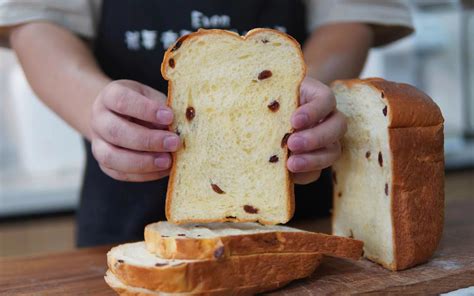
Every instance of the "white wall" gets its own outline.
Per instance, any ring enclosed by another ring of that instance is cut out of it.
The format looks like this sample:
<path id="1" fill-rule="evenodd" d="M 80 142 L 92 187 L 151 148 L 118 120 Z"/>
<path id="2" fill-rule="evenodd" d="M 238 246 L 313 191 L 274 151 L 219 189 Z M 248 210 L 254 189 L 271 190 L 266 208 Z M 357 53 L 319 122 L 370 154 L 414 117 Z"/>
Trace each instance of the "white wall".
<path id="1" fill-rule="evenodd" d="M 58 210 L 74 209 L 77 205 L 84 158 L 82 145 L 80 136 L 44 105 L 41 101 L 37 99 L 28 85 L 21 69 L 11 51 L 4 49 L 0 49 L 0 112 L 1 120 L 0 137 L 1 141 L 0 192 L 0 216 L 24 213 Z"/>

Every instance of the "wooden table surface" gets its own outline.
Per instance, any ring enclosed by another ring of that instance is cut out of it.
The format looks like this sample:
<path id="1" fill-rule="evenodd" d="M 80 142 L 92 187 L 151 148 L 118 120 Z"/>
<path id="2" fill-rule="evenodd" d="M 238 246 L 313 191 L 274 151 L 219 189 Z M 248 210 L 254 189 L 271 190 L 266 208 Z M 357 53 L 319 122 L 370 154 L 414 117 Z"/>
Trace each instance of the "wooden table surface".
<path id="1" fill-rule="evenodd" d="M 474 200 L 448 204 L 446 211 L 446 220 L 443 239 L 437 252 L 429 263 L 401 272 L 390 272 L 366 260 L 352 261 L 335 258 L 325 258 L 315 273 L 308 279 L 296 281 L 283 289 L 270 293 L 270 295 L 314 295 L 359 293 L 364 294 L 436 294 L 474 285 Z M 103 276 L 106 270 L 106 252 L 111 246 L 107 246 L 40 256 L 0 259 L 0 295 L 114 295 L 113 291 L 104 283 Z M 306 222 L 302 221 L 292 224 L 306 229 L 325 232 L 329 230 L 329 220 L 321 220 L 314 222 Z"/>

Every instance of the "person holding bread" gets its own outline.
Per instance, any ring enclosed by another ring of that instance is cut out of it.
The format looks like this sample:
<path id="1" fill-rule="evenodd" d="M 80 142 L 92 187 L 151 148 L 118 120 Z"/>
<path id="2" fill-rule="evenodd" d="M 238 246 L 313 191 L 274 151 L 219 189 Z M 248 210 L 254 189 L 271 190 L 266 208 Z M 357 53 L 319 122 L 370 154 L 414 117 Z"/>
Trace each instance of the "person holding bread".
<path id="1" fill-rule="evenodd" d="M 88 246 L 142 239 L 145 224 L 164 219 L 164 206 L 168 174 L 172 163 L 170 153 L 179 149 L 182 144 L 177 134 L 167 129 L 175 114 L 166 104 L 167 83 L 160 75 L 160 66 L 164 51 L 180 37 L 200 28 L 216 28 L 234 31 L 242 35 L 253 28 L 263 27 L 276 29 L 291 35 L 302 45 L 307 68 L 307 75 L 300 88 L 300 105 L 290 120 L 295 131 L 288 139 L 288 147 L 292 153 L 286 164 L 296 186 L 296 217 L 327 214 L 331 203 L 331 185 L 329 168 L 340 155 L 341 147 L 339 142 L 346 130 L 346 122 L 343 114 L 337 110 L 334 96 L 327 85 L 336 79 L 353 78 L 360 74 L 370 48 L 387 44 L 412 33 L 411 20 L 407 6 L 403 1 L 299 0 L 200 0 L 153 1 L 85 0 L 24 2 L 16 0 L 5 0 L 0 3 L 0 43 L 14 50 L 34 91 L 41 100 L 84 137 L 87 159 L 77 219 L 77 246 Z"/>

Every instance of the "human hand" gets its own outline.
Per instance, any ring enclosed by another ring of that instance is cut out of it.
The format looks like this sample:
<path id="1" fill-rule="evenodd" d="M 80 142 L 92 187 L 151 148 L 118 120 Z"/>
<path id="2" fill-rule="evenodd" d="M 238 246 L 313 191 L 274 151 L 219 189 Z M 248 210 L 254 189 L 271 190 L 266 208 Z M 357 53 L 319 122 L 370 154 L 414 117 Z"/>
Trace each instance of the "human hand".
<path id="1" fill-rule="evenodd" d="M 300 93 L 300 105 L 291 117 L 291 123 L 295 131 L 289 138 L 287 143 L 291 154 L 287 162 L 287 167 L 292 174 L 293 182 L 297 184 L 308 184 L 318 179 L 321 173 L 321 170 L 330 166 L 341 156 L 341 148 L 340 141 L 347 129 L 346 117 L 336 109 L 336 100 L 330 88 L 324 84 L 312 78 L 306 77 L 301 84 Z"/>
<path id="2" fill-rule="evenodd" d="M 97 97 L 92 108 L 91 125 L 91 134 L 92 152 L 103 172 L 114 179 L 132 182 L 142 182 L 156 180 L 168 175 L 172 160 L 169 152 L 176 151 L 180 145 L 180 139 L 176 134 L 167 130 L 167 126 L 173 121 L 173 114 L 171 109 L 167 107 L 165 95 L 147 86 L 134 81 L 126 80 L 118 80 L 110 83 L 104 88 Z"/>

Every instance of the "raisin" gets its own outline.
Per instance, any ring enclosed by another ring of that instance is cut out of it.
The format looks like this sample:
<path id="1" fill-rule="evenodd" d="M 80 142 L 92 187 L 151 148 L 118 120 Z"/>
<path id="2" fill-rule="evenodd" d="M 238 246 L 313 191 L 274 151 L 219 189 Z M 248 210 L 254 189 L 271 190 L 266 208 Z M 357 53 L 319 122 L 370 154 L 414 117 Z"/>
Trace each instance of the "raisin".
<path id="1" fill-rule="evenodd" d="M 380 167 L 383 167 L 383 157 L 381 152 L 379 152 L 378 155 L 378 160 Z"/>
<path id="2" fill-rule="evenodd" d="M 120 259 L 118 259 L 117 262 L 120 263 L 124 263 L 124 260 Z"/>
<path id="3" fill-rule="evenodd" d="M 385 189 L 384 187 L 385 191 L 385 193 L 388 197 L 388 192 L 389 188 L 388 187 L 388 183 L 385 183 Z"/>
<path id="4" fill-rule="evenodd" d="M 187 236 L 185 234 L 179 233 L 181 234 L 177 234 L 177 236 Z"/>
<path id="5" fill-rule="evenodd" d="M 181 47 L 182 43 L 182 40 L 178 40 L 172 49 L 171 52 L 173 52 L 177 50 Z"/>
<path id="6" fill-rule="evenodd" d="M 186 109 L 186 117 L 190 122 L 195 116 L 195 109 L 191 106 Z"/>
<path id="7" fill-rule="evenodd" d="M 236 216 L 226 216 L 226 219 L 236 219 Z"/>
<path id="8" fill-rule="evenodd" d="M 338 192 L 338 197 L 341 197 L 342 196 L 342 192 Z"/>
<path id="9" fill-rule="evenodd" d="M 271 102 L 267 106 L 270 110 L 274 112 L 278 111 L 279 107 L 280 106 L 278 101 L 274 100 Z"/>
<path id="10" fill-rule="evenodd" d="M 180 40 L 179 39 L 171 50 L 171 52 L 173 52 L 180 48 L 182 44 L 182 41 Z"/>
<path id="11" fill-rule="evenodd" d="M 170 236 L 165 235 L 161 235 L 161 237 L 162 237 L 166 238 Z"/>
<path id="12" fill-rule="evenodd" d="M 278 162 L 279 159 L 277 155 L 274 155 L 269 158 L 269 162 L 274 163 Z"/>
<path id="13" fill-rule="evenodd" d="M 220 194 L 224 194 L 225 192 L 216 184 L 211 184 L 212 189 L 217 193 Z"/>
<path id="14" fill-rule="evenodd" d="M 332 177 L 334 184 L 337 184 L 337 176 L 335 171 L 332 172 Z"/>
<path id="15" fill-rule="evenodd" d="M 199 235 L 198 233 L 197 237 L 201 237 L 200 233 Z"/>
<path id="16" fill-rule="evenodd" d="M 382 90 L 381 94 L 381 98 L 384 98 L 385 96 L 384 92 Z"/>
<path id="17" fill-rule="evenodd" d="M 176 67 L 175 66 L 175 61 L 172 57 L 170 60 L 169 58 L 169 66 L 172 68 Z"/>
<path id="18" fill-rule="evenodd" d="M 353 240 L 354 236 L 352 229 L 349 229 L 350 234 L 349 237 L 350 238 L 352 238 Z"/>
<path id="19" fill-rule="evenodd" d="M 371 154 L 370 150 L 369 152 L 368 150 L 365 154 L 365 156 L 368 160 L 370 158 Z"/>
<path id="20" fill-rule="evenodd" d="M 267 39 L 262 39 L 262 41 L 261 39 L 262 43 L 266 44 L 267 43 L 270 41 Z"/>
<path id="21" fill-rule="evenodd" d="M 244 207 L 243 207 L 245 211 L 246 212 L 251 214 L 255 214 L 258 213 L 259 210 L 250 205 L 244 205 Z"/>
<path id="22" fill-rule="evenodd" d="M 173 52 L 179 49 L 181 46 L 184 40 L 187 39 L 188 35 L 185 35 L 179 38 L 179 39 L 174 46 L 171 51 L 172 52 Z"/>
<path id="23" fill-rule="evenodd" d="M 283 137 L 281 141 L 281 146 L 283 149 L 286 145 L 289 137 L 290 137 L 291 133 L 286 133 Z"/>
<path id="24" fill-rule="evenodd" d="M 168 264 L 166 263 L 161 263 L 159 262 L 155 264 L 156 267 L 165 266 Z"/>
<path id="25" fill-rule="evenodd" d="M 269 70 L 265 70 L 261 72 L 260 72 L 258 76 L 258 80 L 263 80 L 271 77 L 272 76 L 272 72 Z"/>
<path id="26" fill-rule="evenodd" d="M 177 128 L 176 127 L 175 132 L 179 137 L 181 134 L 181 133 L 179 129 Z"/>
<path id="27" fill-rule="evenodd" d="M 221 258 L 224 254 L 224 246 L 222 246 L 218 247 L 217 249 L 215 249 L 214 253 L 214 257 L 217 259 Z"/>
<path id="28" fill-rule="evenodd" d="M 384 116 L 387 116 L 387 106 L 386 106 L 383 108 L 383 112 Z"/>

